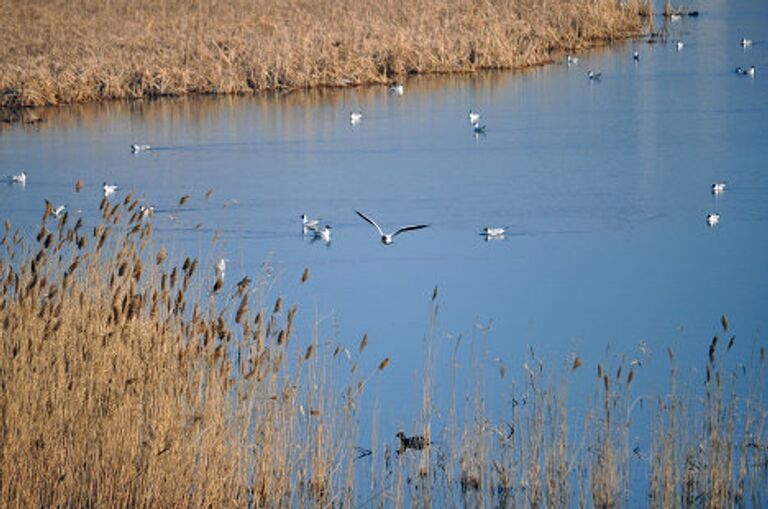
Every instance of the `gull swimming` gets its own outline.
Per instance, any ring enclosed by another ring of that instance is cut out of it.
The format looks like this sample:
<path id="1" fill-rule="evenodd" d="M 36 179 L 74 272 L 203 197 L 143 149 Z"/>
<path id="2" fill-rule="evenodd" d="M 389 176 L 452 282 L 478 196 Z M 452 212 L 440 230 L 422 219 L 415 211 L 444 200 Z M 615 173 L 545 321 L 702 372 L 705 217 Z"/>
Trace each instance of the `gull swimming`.
<path id="1" fill-rule="evenodd" d="M 332 228 L 331 225 L 325 225 L 325 227 L 321 230 L 314 229 L 314 233 L 313 240 L 322 239 L 326 244 L 330 244 L 331 240 L 331 232 Z"/>
<path id="2" fill-rule="evenodd" d="M 567 55 L 566 59 L 566 63 L 568 66 L 578 64 L 579 59 L 578 57 L 574 57 L 570 55 Z"/>
<path id="3" fill-rule="evenodd" d="M 11 183 L 15 183 L 20 184 L 23 186 L 26 184 L 27 174 L 24 170 L 20 174 L 16 175 L 8 175 L 7 180 Z"/>
<path id="4" fill-rule="evenodd" d="M 684 47 L 684 42 L 680 40 L 676 41 L 676 50 L 678 51 L 682 51 Z"/>
<path id="5" fill-rule="evenodd" d="M 491 237 L 503 236 L 506 232 L 506 228 L 502 227 L 486 227 L 482 229 L 481 234 L 486 236 Z"/>
<path id="6" fill-rule="evenodd" d="M 133 153 L 138 153 L 143 151 L 147 151 L 151 150 L 151 146 L 150 145 L 142 144 L 134 144 L 130 146 Z"/>
<path id="7" fill-rule="evenodd" d="M 118 186 L 115 184 L 108 184 L 105 182 L 103 182 L 103 193 L 104 197 L 107 197 L 113 194 L 118 190 Z"/>
<path id="8" fill-rule="evenodd" d="M 426 224 L 404 226 L 390 234 L 385 234 L 376 222 L 362 213 L 356 210 L 355 212 L 364 220 L 376 228 L 381 236 L 381 242 L 385 245 L 389 245 L 393 243 L 394 237 L 404 232 L 422 229 L 430 226 Z"/>
<path id="9" fill-rule="evenodd" d="M 725 191 L 726 187 L 726 182 L 718 182 L 711 185 L 712 194 L 716 196 L 722 195 Z"/>
<path id="10" fill-rule="evenodd" d="M 52 210 L 53 215 L 58 219 L 64 211 L 66 209 L 66 205 L 59 205 L 58 207 Z"/>
<path id="11" fill-rule="evenodd" d="M 716 213 L 712 213 L 707 215 L 707 219 L 706 219 L 708 226 L 712 227 L 716 226 L 719 222 L 720 218 L 720 214 Z"/>
<path id="12" fill-rule="evenodd" d="M 141 219 L 144 220 L 154 215 L 154 207 L 152 206 L 145 205 L 141 205 L 139 209 L 139 210 L 141 214 Z"/>
<path id="13" fill-rule="evenodd" d="M 602 72 L 595 72 L 591 70 L 589 70 L 587 74 L 589 80 L 596 81 L 600 81 L 602 76 Z"/>
<path id="14" fill-rule="evenodd" d="M 740 42 L 740 45 L 745 48 L 747 47 L 751 47 L 752 43 L 752 39 L 742 38 Z"/>
<path id="15" fill-rule="evenodd" d="M 747 69 L 745 69 L 740 66 L 736 68 L 736 72 L 737 74 L 746 76 L 753 77 L 755 76 L 755 65 L 751 66 Z"/>
<path id="16" fill-rule="evenodd" d="M 358 112 L 350 112 L 349 117 L 350 120 L 350 124 L 355 125 L 359 123 L 362 119 L 363 115 L 361 111 L 356 111 Z"/>
<path id="17" fill-rule="evenodd" d="M 634 61 L 639 61 L 640 56 L 638 51 L 636 49 L 633 53 L 633 57 Z"/>
<path id="18" fill-rule="evenodd" d="M 311 219 L 306 216 L 306 214 L 302 214 L 301 217 L 303 228 L 306 234 L 306 230 L 317 230 L 320 220 L 318 219 Z"/>
<path id="19" fill-rule="evenodd" d="M 389 87 L 389 92 L 395 95 L 403 96 L 404 92 L 404 86 L 401 84 L 393 84 L 393 85 Z"/>
<path id="20" fill-rule="evenodd" d="M 481 117 L 482 116 L 478 113 L 474 112 L 471 110 L 469 110 L 468 119 L 469 117 L 470 124 L 474 124 L 473 125 L 478 123 Z"/>

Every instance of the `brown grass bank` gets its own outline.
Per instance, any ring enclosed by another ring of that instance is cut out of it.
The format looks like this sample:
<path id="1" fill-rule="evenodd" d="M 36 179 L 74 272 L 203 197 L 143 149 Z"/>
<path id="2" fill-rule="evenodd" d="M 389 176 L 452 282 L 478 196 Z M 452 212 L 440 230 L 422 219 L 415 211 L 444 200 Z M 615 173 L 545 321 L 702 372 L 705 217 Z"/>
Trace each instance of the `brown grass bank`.
<path id="1" fill-rule="evenodd" d="M 249 93 L 255 91 L 385 83 L 409 73 L 470 72 L 481 69 L 518 68 L 547 62 L 559 51 L 580 49 L 639 34 L 650 24 L 651 5 L 647 0 L 421 0 L 406 2 L 395 0 L 288 0 L 281 2 L 265 0 L 66 0 L 0 0 L 0 107 L 35 106 L 164 95 Z"/>

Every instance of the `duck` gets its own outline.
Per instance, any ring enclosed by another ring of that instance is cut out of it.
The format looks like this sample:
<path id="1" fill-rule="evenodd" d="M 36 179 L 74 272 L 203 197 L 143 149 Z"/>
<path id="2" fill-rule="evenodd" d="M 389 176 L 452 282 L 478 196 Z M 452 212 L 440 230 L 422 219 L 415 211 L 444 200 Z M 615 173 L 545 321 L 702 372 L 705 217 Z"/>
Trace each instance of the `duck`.
<path id="1" fill-rule="evenodd" d="M 403 431 L 399 431 L 396 435 L 400 442 L 398 450 L 398 454 L 403 454 L 407 449 L 422 450 L 430 445 L 429 439 L 423 436 L 415 436 L 407 437 Z"/>
<path id="2" fill-rule="evenodd" d="M 380 235 L 382 244 L 387 245 L 391 245 L 394 241 L 394 237 L 404 232 L 422 229 L 427 227 L 430 225 L 423 224 L 403 226 L 394 232 L 386 235 L 375 221 L 359 211 L 355 210 L 358 216 L 376 228 L 376 229 Z"/>

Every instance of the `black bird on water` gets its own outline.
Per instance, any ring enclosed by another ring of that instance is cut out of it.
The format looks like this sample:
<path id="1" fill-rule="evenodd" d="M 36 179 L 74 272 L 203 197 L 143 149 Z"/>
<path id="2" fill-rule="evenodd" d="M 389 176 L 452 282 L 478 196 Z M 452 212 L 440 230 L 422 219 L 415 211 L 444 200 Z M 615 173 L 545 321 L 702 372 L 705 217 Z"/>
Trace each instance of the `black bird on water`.
<path id="1" fill-rule="evenodd" d="M 430 444 L 429 440 L 422 436 L 414 436 L 408 437 L 401 431 L 396 434 L 400 441 L 400 445 L 398 450 L 398 454 L 402 454 L 408 449 L 421 450 L 429 446 Z"/>

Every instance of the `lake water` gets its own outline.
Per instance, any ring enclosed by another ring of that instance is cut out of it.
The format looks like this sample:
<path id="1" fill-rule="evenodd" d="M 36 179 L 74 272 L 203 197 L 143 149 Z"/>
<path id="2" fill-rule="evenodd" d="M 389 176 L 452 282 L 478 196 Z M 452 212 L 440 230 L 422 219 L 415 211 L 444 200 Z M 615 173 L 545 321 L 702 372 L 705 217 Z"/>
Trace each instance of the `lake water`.
<path id="1" fill-rule="evenodd" d="M 642 341 L 652 352 L 637 380 L 650 389 L 667 369 L 665 347 L 673 346 L 691 366 L 704 366 L 708 343 L 726 312 L 736 335 L 735 357 L 749 359 L 755 341 L 768 333 L 768 2 L 700 2 L 701 17 L 670 24 L 670 40 L 682 39 L 686 46 L 632 42 L 582 55 L 577 66 L 554 64 L 526 71 L 407 79 L 404 96 L 393 96 L 383 87 L 244 97 L 177 99 L 80 106 L 42 112 L 48 120 L 38 127 L 14 126 L 0 130 L 0 173 L 29 172 L 27 187 L 0 186 L 0 216 L 32 230 L 39 220 L 44 198 L 82 210 L 85 218 L 95 218 L 103 181 L 115 182 L 156 206 L 157 237 L 178 253 L 199 255 L 210 268 L 218 255 L 230 258 L 226 277 L 231 284 L 245 274 L 258 276 L 269 263 L 273 299 L 279 294 L 300 305 L 305 343 L 313 320 L 320 319 L 320 336 L 355 347 L 365 332 L 371 337 L 365 369 L 372 370 L 384 356 L 392 359 L 377 388 L 385 434 L 399 426 L 410 427 L 422 399 L 419 391 L 408 392 L 421 381 L 422 339 L 429 329 L 433 287 L 438 286 L 440 310 L 433 342 L 438 353 L 437 400 L 441 402 L 445 355 L 451 351 L 449 337 L 465 336 L 464 353 L 472 347 L 491 366 L 504 362 L 509 379 L 523 381 L 522 365 L 531 347 L 555 369 L 577 353 L 589 369 L 573 374 L 576 381 L 591 381 L 595 365 L 616 352 L 636 357 Z M 387 229 L 414 222 L 431 224 L 427 229 L 398 236 L 393 246 L 382 246 L 373 228 L 355 216 L 355 208 L 368 213 Z M 299 216 L 304 212 L 334 226 L 331 245 L 303 238 Z M 507 238 L 486 242 L 479 232 L 484 226 L 509 226 Z M 481 112 L 487 133 L 476 138 L 466 118 L 470 109 Z M 755 79 L 735 74 L 735 67 L 757 65 Z M 715 201 L 709 186 L 727 180 L 727 191 Z M 132 155 L 131 143 L 150 143 L 156 150 Z M 717 228 L 707 227 L 706 215 L 717 211 L 722 217 Z M 351 127 L 347 114 L 361 109 L 363 122 Z M 305 265 L 313 271 L 309 284 L 297 284 Z M 586 78 L 588 68 L 604 73 L 600 83 Z M 82 194 L 72 193 L 77 178 L 86 183 Z M 738 45 L 744 35 L 755 40 L 751 49 Z M 180 195 L 192 195 L 187 207 L 176 206 Z M 215 231 L 221 239 L 210 248 Z"/>

